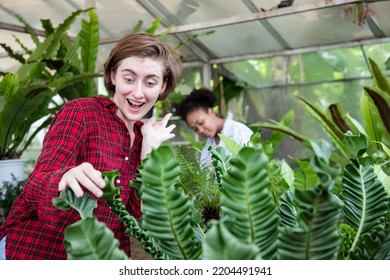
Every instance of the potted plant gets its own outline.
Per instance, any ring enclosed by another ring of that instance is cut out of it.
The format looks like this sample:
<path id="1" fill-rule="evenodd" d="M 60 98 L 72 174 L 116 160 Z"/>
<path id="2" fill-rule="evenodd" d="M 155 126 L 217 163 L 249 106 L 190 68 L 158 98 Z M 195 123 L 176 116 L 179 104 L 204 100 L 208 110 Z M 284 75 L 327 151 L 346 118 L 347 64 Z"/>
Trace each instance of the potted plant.
<path id="1" fill-rule="evenodd" d="M 10 73 L 2 73 L 3 77 L 0 83 L 0 168 L 8 168 L 8 164 L 15 165 L 21 161 L 21 171 L 5 170 L 0 170 L 0 185 L 4 180 L 11 181 L 11 172 L 18 177 L 23 176 L 24 161 L 21 156 L 38 132 L 49 125 L 53 117 L 60 107 L 68 100 L 81 97 L 87 97 L 96 94 L 96 88 L 93 79 L 102 75 L 95 72 L 95 68 L 99 39 L 98 18 L 93 9 L 77 10 L 55 28 L 49 20 L 41 20 L 42 24 L 47 36 L 41 41 L 32 30 L 31 26 L 20 17 L 18 18 L 25 26 L 36 46 L 33 50 L 28 50 L 18 39 L 17 41 L 26 52 L 26 55 L 20 55 L 4 44 L 0 44 L 10 57 L 19 61 L 21 65 L 17 71 Z M 66 33 L 78 16 L 84 13 L 88 14 L 90 20 L 83 19 L 80 31 L 74 40 Z M 33 127 L 39 120 L 41 123 Z"/>
<path id="2" fill-rule="evenodd" d="M 389 195 L 375 173 L 370 156 L 366 154 L 368 143 L 366 136 L 346 134 L 343 142 L 349 155 L 348 164 L 335 168 L 329 166 L 330 145 L 316 150 L 316 154 L 302 165 L 303 169 L 294 171 L 290 183 L 285 172 L 274 173 L 274 160 L 266 155 L 262 145 L 241 148 L 235 157 L 230 159 L 228 169 L 219 164 L 221 188 L 220 202 L 222 219 L 213 218 L 206 229 L 200 225 L 195 204 L 178 185 L 181 179 L 181 170 L 172 147 L 162 146 L 152 152 L 141 166 L 139 175 L 133 183 L 139 187 L 138 192 L 143 202 L 141 209 L 143 213 L 142 221 L 136 221 L 125 209 L 120 198 L 120 188 L 115 187 L 114 181 L 118 173 L 114 171 L 103 174 L 107 184 L 103 197 L 128 229 L 127 233 L 141 241 L 146 251 L 156 259 L 266 259 L 327 260 L 386 259 L 390 258 L 390 219 Z M 60 197 L 53 200 L 54 205 L 62 211 L 75 207 L 82 219 L 66 228 L 64 244 L 67 250 L 69 259 L 127 259 L 126 254 L 118 249 L 118 241 L 114 238 L 113 233 L 94 217 L 93 210 L 97 203 L 95 199 L 85 194 L 83 198 L 76 198 L 71 190 L 61 192 Z M 276 198 L 272 190 L 276 180 L 284 193 Z M 159 198 L 154 195 L 157 191 Z"/>
<path id="3" fill-rule="evenodd" d="M 8 214 L 11 207 L 16 199 L 20 193 L 24 184 L 25 180 L 19 180 L 14 176 L 12 174 L 12 181 L 7 181 L 1 186 L 0 184 L 0 225 L 2 224 L 7 217 Z"/>

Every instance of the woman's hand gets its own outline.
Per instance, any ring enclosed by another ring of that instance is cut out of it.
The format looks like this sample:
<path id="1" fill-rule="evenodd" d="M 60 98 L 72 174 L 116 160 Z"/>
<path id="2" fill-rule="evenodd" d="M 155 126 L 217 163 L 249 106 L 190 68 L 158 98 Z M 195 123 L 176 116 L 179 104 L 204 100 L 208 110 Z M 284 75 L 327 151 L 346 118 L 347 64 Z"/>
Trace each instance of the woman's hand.
<path id="1" fill-rule="evenodd" d="M 150 118 L 142 127 L 141 130 L 143 137 L 141 156 L 141 159 L 145 158 L 152 150 L 158 148 L 163 142 L 172 138 L 176 135 L 171 132 L 176 126 L 173 124 L 167 127 L 167 124 L 172 114 L 168 112 L 161 121 L 157 122 L 154 117 Z"/>
<path id="2" fill-rule="evenodd" d="M 100 197 L 104 194 L 101 189 L 105 187 L 105 182 L 100 171 L 96 170 L 90 163 L 84 162 L 78 166 L 68 170 L 62 177 L 59 183 L 58 190 L 61 191 L 68 187 L 75 193 L 76 197 L 82 197 L 83 191 L 81 185 L 93 193 L 96 197 Z"/>

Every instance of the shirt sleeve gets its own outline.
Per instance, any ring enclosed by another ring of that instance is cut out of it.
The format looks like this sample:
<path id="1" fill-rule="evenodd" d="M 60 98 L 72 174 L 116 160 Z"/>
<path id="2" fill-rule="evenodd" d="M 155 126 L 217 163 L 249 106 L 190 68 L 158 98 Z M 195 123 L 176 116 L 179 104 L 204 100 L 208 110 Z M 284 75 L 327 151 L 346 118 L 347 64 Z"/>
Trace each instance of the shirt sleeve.
<path id="1" fill-rule="evenodd" d="M 44 139 L 41 153 L 33 171 L 27 179 L 24 189 L 27 204 L 31 207 L 36 208 L 38 215 L 38 219 L 46 223 L 50 226 L 55 226 L 59 220 L 63 211 L 59 210 L 53 206 L 52 199 L 59 196 L 58 185 L 64 173 L 73 167 L 77 165 L 77 157 L 83 141 L 85 132 L 83 122 L 83 114 L 79 108 L 75 103 L 67 103 L 56 115 Z"/>
<path id="2" fill-rule="evenodd" d="M 243 128 L 235 130 L 235 131 L 233 139 L 237 141 L 241 146 L 243 146 L 249 142 L 252 134 L 253 134 L 253 130 L 252 132 L 248 127 L 247 129 Z"/>
<path id="3" fill-rule="evenodd" d="M 236 142 L 241 146 L 243 146 L 249 142 L 253 132 L 251 129 L 244 124 L 236 121 L 230 120 L 229 126 L 226 132 L 226 135 Z"/>

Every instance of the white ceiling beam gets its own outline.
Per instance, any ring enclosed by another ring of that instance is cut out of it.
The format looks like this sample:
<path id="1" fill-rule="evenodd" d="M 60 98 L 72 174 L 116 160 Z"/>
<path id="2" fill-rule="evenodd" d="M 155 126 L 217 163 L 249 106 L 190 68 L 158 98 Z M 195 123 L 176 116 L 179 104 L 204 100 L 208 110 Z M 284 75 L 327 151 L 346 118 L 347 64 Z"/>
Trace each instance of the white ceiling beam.
<path id="1" fill-rule="evenodd" d="M 259 20 L 299 13 L 337 6 L 354 3 L 361 3 L 363 0 L 324 0 L 314 3 L 305 4 L 299 5 L 294 5 L 289 7 L 267 11 L 248 14 L 230 17 L 195 23 L 175 26 L 170 28 L 169 34 L 172 34 L 196 31 L 218 27 L 220 27 Z M 117 36 L 116 37 L 104 38 L 100 40 L 100 44 L 105 44 L 114 43 L 121 38 Z M 168 28 L 160 28 L 156 30 L 156 35 L 160 35 L 167 31 Z M 377 2 L 384 1 L 382 0 L 377 0 Z M 137 0 L 142 2 L 142 0 Z"/>
<path id="2" fill-rule="evenodd" d="M 374 39 L 358 40 L 350 42 L 330 44 L 326 45 L 307 47 L 301 48 L 297 48 L 290 50 L 283 50 L 279 51 L 267 52 L 255 54 L 250 54 L 239 56 L 232 56 L 224 57 L 220 58 L 210 59 L 211 64 L 225 63 L 244 60 L 266 58 L 278 56 L 283 56 L 294 55 L 312 52 L 324 51 L 333 49 L 337 49 L 357 47 L 366 46 L 375 44 L 390 43 L 390 37 L 385 38 L 378 38 Z"/>
<path id="3" fill-rule="evenodd" d="M 27 33 L 27 31 L 25 27 L 20 25 L 13 24 L 2 22 L 0 22 L 0 29 L 8 30 L 16 32 L 25 33 Z M 32 28 L 32 31 L 36 34 L 40 36 L 46 36 L 45 32 L 44 30 L 40 30 L 38 29 Z"/>
<path id="4" fill-rule="evenodd" d="M 362 3 L 362 0 L 324 0 L 313 3 L 310 3 L 298 5 L 294 5 L 289 7 L 261 12 L 235 16 L 226 18 L 217 19 L 209 21 L 195 23 L 177 26 L 170 29 L 171 34 L 196 31 L 213 28 L 242 23 L 283 16 L 316 10 L 338 6 L 343 5 L 355 3 Z M 167 28 L 164 28 L 156 30 L 156 34 L 162 34 Z M 370 2 L 381 2 L 386 0 L 376 0 Z"/>

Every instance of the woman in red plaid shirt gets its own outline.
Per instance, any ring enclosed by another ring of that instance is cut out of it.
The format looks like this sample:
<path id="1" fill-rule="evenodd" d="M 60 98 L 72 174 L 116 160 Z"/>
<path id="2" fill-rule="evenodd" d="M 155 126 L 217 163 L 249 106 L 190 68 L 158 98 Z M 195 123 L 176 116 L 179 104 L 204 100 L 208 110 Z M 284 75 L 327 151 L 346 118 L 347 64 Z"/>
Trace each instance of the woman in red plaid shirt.
<path id="1" fill-rule="evenodd" d="M 110 97 L 98 96 L 91 98 L 84 98 L 67 102 L 55 117 L 44 139 L 42 150 L 33 171 L 29 176 L 20 196 L 16 200 L 6 220 L 0 229 L 0 259 L 66 259 L 66 252 L 63 243 L 65 227 L 81 219 L 75 210 L 61 211 L 53 206 L 52 199 L 59 196 L 60 191 L 70 187 L 79 198 L 85 191 L 101 198 L 105 183 L 100 172 L 118 169 L 120 176 L 116 181 L 117 186 L 124 186 L 120 196 L 129 212 L 138 219 L 141 215 L 139 202 L 134 189 L 128 185 L 141 161 L 153 148 L 157 148 L 161 143 L 173 137 L 174 124 L 167 126 L 171 114 L 166 115 L 159 123 L 152 117 L 144 124 L 140 121 L 158 100 L 165 100 L 179 82 L 181 75 L 181 64 L 165 44 L 158 40 L 154 36 L 142 33 L 126 34 L 111 51 L 104 65 L 104 83 Z M 120 246 L 130 257 L 130 242 L 125 233 L 125 228 L 103 199 L 99 199 L 94 213 L 97 219 L 103 222 L 114 232 L 115 236 L 120 242 Z"/>

